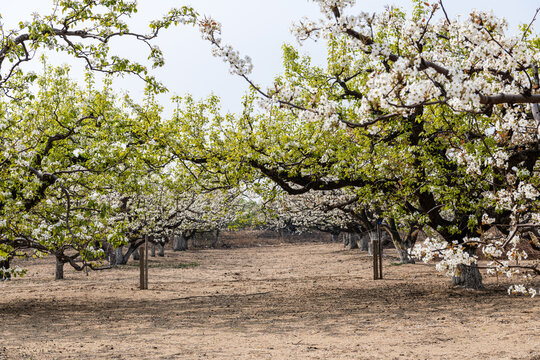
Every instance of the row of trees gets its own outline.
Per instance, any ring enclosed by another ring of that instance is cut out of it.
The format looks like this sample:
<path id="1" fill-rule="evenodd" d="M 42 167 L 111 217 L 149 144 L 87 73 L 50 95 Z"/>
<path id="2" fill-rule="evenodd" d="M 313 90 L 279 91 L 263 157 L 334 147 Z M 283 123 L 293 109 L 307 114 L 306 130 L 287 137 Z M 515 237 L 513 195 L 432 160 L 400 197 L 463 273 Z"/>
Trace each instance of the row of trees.
<path id="1" fill-rule="evenodd" d="M 539 40 L 533 31 L 533 21 L 521 27 L 518 35 L 508 36 L 506 22 L 489 13 L 473 12 L 466 18 L 451 19 L 440 2 L 430 3 L 415 0 L 412 15 L 392 7 L 378 14 L 346 14 L 354 0 L 318 0 L 323 18 L 316 20 L 303 19 L 293 30 L 300 42 L 313 38 L 326 41 L 328 53 L 326 66 L 316 66 L 291 45 L 283 46 L 284 71 L 267 89 L 251 81 L 252 63 L 220 38 L 221 24 L 210 18 L 199 19 L 191 8 L 174 9 L 163 19 L 151 23 L 149 36 L 131 32 L 121 19 L 137 10 L 134 1 L 58 1 L 60 12 L 22 25 L 15 32 L 5 32 L 0 58 L 3 73 L 0 223 L 0 256 L 7 258 L 26 248 L 55 254 L 61 263 L 94 268 L 93 260 L 101 254 L 96 242 L 128 247 L 127 253 L 118 254 L 121 262 L 139 245 L 144 233 L 163 239 L 182 226 L 200 222 L 205 216 L 225 222 L 232 221 L 236 200 L 241 192 L 255 193 L 277 213 L 297 214 L 288 223 L 314 226 L 324 230 L 370 232 L 379 224 L 387 231 L 405 262 L 411 261 L 412 250 L 421 230 L 429 236 L 424 245 L 416 248 L 416 255 L 427 260 L 440 256 L 439 268 L 453 277 L 455 284 L 476 288 L 483 287 L 476 260 L 479 251 L 492 260 L 487 266 L 494 274 L 540 276 L 539 264 L 519 262 L 528 256 L 522 244 L 529 241 L 534 249 L 540 249 L 540 181 Z M 150 47 L 150 59 L 156 67 L 164 63 L 160 51 L 150 43 L 160 30 L 177 23 L 198 24 L 203 38 L 211 43 L 214 54 L 229 63 L 231 72 L 245 79 L 251 87 L 241 115 L 222 114 L 215 96 L 199 103 L 189 97 L 174 99 L 177 109 L 171 119 L 163 119 L 153 94 L 164 90 L 144 66 L 109 54 L 109 39 L 131 35 Z M 91 74 L 84 90 L 70 82 L 65 68 L 49 70 L 41 78 L 20 71 L 20 64 L 31 59 L 33 51 L 45 45 L 83 58 L 90 70 L 108 73 L 134 73 L 149 83 L 146 101 L 142 105 L 115 97 L 107 80 L 99 92 Z M 516 285 L 511 291 L 535 295 L 535 289 Z M 494 239 L 485 234 L 495 226 L 503 236 Z"/>
<path id="2" fill-rule="evenodd" d="M 224 149 L 217 157 L 234 164 L 235 169 L 261 177 L 258 188 L 269 179 L 291 195 L 322 191 L 345 190 L 356 197 L 355 207 L 368 215 L 368 220 L 385 222 L 397 242 L 413 245 L 420 230 L 429 234 L 428 242 L 416 253 L 427 259 L 442 257 L 438 267 L 453 276 L 455 284 L 473 288 L 483 287 L 476 262 L 478 250 L 491 259 L 488 268 L 495 274 L 535 276 L 540 274 L 538 263 L 525 265 L 519 261 L 527 257 L 522 245 L 526 241 L 539 250 L 540 144 L 539 82 L 538 69 L 540 40 L 532 31 L 532 22 L 521 27 L 518 36 L 508 36 L 506 22 L 490 13 L 474 11 L 466 18 L 451 19 L 440 2 L 430 4 L 417 0 L 411 16 L 392 6 L 380 14 L 346 14 L 353 1 L 319 0 L 323 19 L 302 21 L 293 29 L 300 42 L 313 38 L 327 41 L 328 61 L 325 67 L 314 66 L 292 46 L 284 45 L 284 71 L 267 90 L 250 80 L 251 64 L 221 40 L 219 23 L 209 18 L 199 23 L 204 37 L 213 45 L 215 54 L 229 63 L 232 71 L 251 83 L 252 92 L 245 100 L 245 111 L 232 122 L 209 126 L 207 131 L 219 134 L 228 141 L 208 141 L 205 145 L 208 157 L 215 156 L 216 149 Z M 505 237 L 491 238 L 484 234 L 495 225 Z M 534 294 L 536 289 L 519 286 L 511 290 Z"/>
<path id="3" fill-rule="evenodd" d="M 161 30 L 177 24 L 194 24 L 197 14 L 189 7 L 171 10 L 163 19 L 151 22 L 148 34 L 133 32 L 124 21 L 136 12 L 136 1 L 97 1 L 83 0 L 79 1 L 55 1 L 55 11 L 49 16 L 35 16 L 32 22 L 21 23 L 16 30 L 3 29 L 0 53 L 1 78 L 0 127 L 0 277 L 24 274 L 24 269 L 9 267 L 10 260 L 18 256 L 55 256 L 57 261 L 56 278 L 63 278 L 63 265 L 68 263 L 78 270 L 102 268 L 105 257 L 113 264 L 123 264 L 148 235 L 155 243 L 167 241 L 177 236 L 185 241 L 198 231 L 210 231 L 223 228 L 237 220 L 244 206 L 240 191 L 229 186 L 225 180 L 212 176 L 196 159 L 186 158 L 182 150 L 183 138 L 187 136 L 173 119 L 162 119 L 160 106 L 155 102 L 154 95 L 167 89 L 152 77 L 145 65 L 110 54 L 109 45 L 116 37 L 134 38 L 148 48 L 151 67 L 161 66 L 164 60 L 161 51 L 151 42 Z M 83 60 L 88 70 L 83 87 L 69 77 L 69 67 L 51 67 L 43 60 L 44 72 L 40 75 L 23 71 L 22 64 L 33 59 L 39 49 L 46 47 L 65 52 Z M 118 97 L 111 88 L 114 74 L 135 74 L 147 83 L 146 100 L 140 105 L 127 97 Z M 205 112 L 212 100 L 208 104 L 189 110 Z M 105 73 L 105 78 L 96 80 L 95 73 Z"/>
<path id="4" fill-rule="evenodd" d="M 181 141 L 176 135 L 179 131 L 174 124 L 161 119 L 153 101 L 149 100 L 142 106 L 137 106 L 114 95 L 108 82 L 102 88 L 98 88 L 89 73 L 85 89 L 70 81 L 68 68 L 47 68 L 46 73 L 36 79 L 32 95 L 20 90 L 12 91 L 13 99 L 3 102 L 2 161 L 0 244 L 3 258 L 11 258 L 30 249 L 38 256 L 49 254 L 57 257 L 57 278 L 62 278 L 63 263 L 68 263 L 77 269 L 100 268 L 97 261 L 119 246 L 127 246 L 126 254 L 116 250 L 114 264 L 124 264 L 146 235 L 158 242 L 167 241 L 175 233 L 187 238 L 197 231 L 209 231 L 226 227 L 238 217 L 242 208 L 240 193 L 223 183 L 219 186 L 204 178 L 203 171 L 183 159 L 169 144 Z"/>

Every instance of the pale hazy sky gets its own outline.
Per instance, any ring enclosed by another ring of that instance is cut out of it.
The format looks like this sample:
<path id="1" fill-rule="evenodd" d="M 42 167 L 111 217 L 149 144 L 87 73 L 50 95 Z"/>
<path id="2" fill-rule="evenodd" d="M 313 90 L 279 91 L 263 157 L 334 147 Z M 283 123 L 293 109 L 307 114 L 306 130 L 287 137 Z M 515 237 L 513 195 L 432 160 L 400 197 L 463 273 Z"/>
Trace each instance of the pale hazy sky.
<path id="1" fill-rule="evenodd" d="M 289 32 L 290 25 L 304 16 L 311 18 L 319 18 L 318 6 L 314 2 L 303 0 L 139 0 L 139 12 L 133 20 L 133 28 L 146 33 L 146 24 L 150 19 L 159 17 L 172 7 L 191 5 L 202 15 L 208 15 L 221 22 L 223 26 L 222 36 L 225 42 L 232 45 L 244 55 L 248 55 L 253 59 L 254 69 L 252 77 L 260 85 L 269 85 L 281 69 L 281 45 L 286 42 L 296 44 L 295 40 Z M 237 111 L 241 109 L 241 97 L 247 89 L 247 84 L 241 79 L 228 73 L 228 65 L 211 56 L 210 45 L 201 39 L 197 29 L 185 26 L 181 26 L 163 32 L 157 42 L 165 54 L 166 63 L 165 67 L 156 71 L 156 76 L 170 89 L 170 94 L 160 98 L 164 106 L 171 94 L 181 95 L 189 92 L 199 99 L 213 93 L 221 97 L 224 110 Z M 451 18 L 459 14 L 467 15 L 472 9 L 493 10 L 496 15 L 507 17 L 512 30 L 519 24 L 531 21 L 535 8 L 540 7 L 540 0 L 446 0 L 444 4 Z M 5 28 L 10 28 L 22 20 L 28 20 L 33 12 L 47 15 L 52 7 L 53 0 L 0 0 L 0 12 Z M 376 0 L 366 1 L 358 0 L 355 9 L 368 12 L 381 11 L 387 3 L 399 6 L 407 10 L 411 8 L 411 0 Z M 119 90 L 129 90 L 135 97 L 142 92 L 142 83 L 135 79 L 126 79 L 114 82 Z M 116 43 L 115 50 L 124 53 L 132 52 L 131 56 L 143 60 L 146 55 L 139 46 Z M 54 63 L 72 63 L 74 76 L 81 73 L 83 64 L 71 61 L 68 57 L 54 53 Z M 316 44 L 302 47 L 311 53 L 314 58 L 324 59 L 324 49 L 321 45 Z"/>

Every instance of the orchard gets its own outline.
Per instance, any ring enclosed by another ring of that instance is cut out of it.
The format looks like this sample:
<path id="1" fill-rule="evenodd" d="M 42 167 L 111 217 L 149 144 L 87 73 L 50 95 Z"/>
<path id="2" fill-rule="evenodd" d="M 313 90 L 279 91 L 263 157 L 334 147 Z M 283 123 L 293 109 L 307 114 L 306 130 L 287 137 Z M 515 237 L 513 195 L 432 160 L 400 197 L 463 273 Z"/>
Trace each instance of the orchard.
<path id="1" fill-rule="evenodd" d="M 459 358 L 466 353 L 475 358 L 540 359 L 538 293 L 540 289 L 540 41 L 536 28 L 540 9 L 526 8 L 517 28 L 489 8 L 454 15 L 445 1 L 411 1 L 407 7 L 387 6 L 376 12 L 364 11 L 362 2 L 351 0 L 311 0 L 318 15 L 300 18 L 289 28 L 295 42 L 281 45 L 282 64 L 269 82 L 259 85 L 257 54 L 246 54 L 227 37 L 229 24 L 186 4 L 143 24 L 137 19 L 146 0 L 53 0 L 48 13 L 35 13 L 12 28 L 0 21 L 0 289 L 1 359 L 116 358 Z M 236 100 L 239 111 L 226 110 L 229 105 L 213 92 L 214 81 L 204 98 L 174 91 L 176 71 L 190 73 L 170 52 L 175 40 L 197 32 L 197 45 L 182 51 L 198 56 L 195 46 L 225 63 L 219 67 L 232 86 L 240 81 L 245 90 Z"/>

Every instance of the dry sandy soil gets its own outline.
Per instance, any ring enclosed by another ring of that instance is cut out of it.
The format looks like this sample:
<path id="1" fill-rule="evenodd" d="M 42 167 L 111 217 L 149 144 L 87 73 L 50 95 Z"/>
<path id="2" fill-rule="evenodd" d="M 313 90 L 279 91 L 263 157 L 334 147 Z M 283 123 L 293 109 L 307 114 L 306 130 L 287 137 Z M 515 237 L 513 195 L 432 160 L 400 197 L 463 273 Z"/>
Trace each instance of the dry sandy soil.
<path id="1" fill-rule="evenodd" d="M 0 359 L 368 359 L 540 359 L 540 299 L 507 297 L 504 284 L 497 284 L 495 279 L 485 279 L 487 291 L 475 292 L 450 287 L 448 279 L 435 271 L 433 265 L 390 265 L 397 260 L 388 249 L 385 254 L 384 280 L 372 281 L 371 258 L 364 252 L 344 250 L 341 245 L 328 243 L 305 243 L 245 248 L 188 251 L 181 253 L 167 252 L 165 258 L 153 258 L 150 267 L 150 290 L 138 291 L 138 270 L 133 264 L 87 275 L 66 269 L 66 281 L 54 281 L 52 259 L 26 262 L 29 272 L 25 278 L 0 283 Z M 183 268 L 178 265 L 197 262 L 198 266 Z"/>

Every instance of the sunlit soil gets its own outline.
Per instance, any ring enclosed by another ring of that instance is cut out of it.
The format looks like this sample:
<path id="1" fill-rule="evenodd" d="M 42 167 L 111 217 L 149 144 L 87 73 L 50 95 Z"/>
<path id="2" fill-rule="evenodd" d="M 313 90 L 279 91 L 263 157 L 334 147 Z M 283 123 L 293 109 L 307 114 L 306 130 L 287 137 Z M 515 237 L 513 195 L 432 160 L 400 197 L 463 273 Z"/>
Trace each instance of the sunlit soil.
<path id="1" fill-rule="evenodd" d="M 255 247 L 177 252 L 167 251 L 165 258 L 151 258 L 148 291 L 138 291 L 138 269 L 131 259 L 129 265 L 86 275 L 66 267 L 66 281 L 54 281 L 54 259 L 32 260 L 19 264 L 29 268 L 28 276 L 0 284 L 0 359 L 370 359 L 537 359 L 540 355 L 540 303 L 538 298 L 510 297 L 505 293 L 508 280 L 485 278 L 486 291 L 470 291 L 451 287 L 449 279 L 435 270 L 433 265 L 395 265 L 397 259 L 393 250 L 385 250 L 384 280 L 372 281 L 371 259 L 365 252 L 344 250 L 340 244 L 324 243 L 305 243 Z"/>

